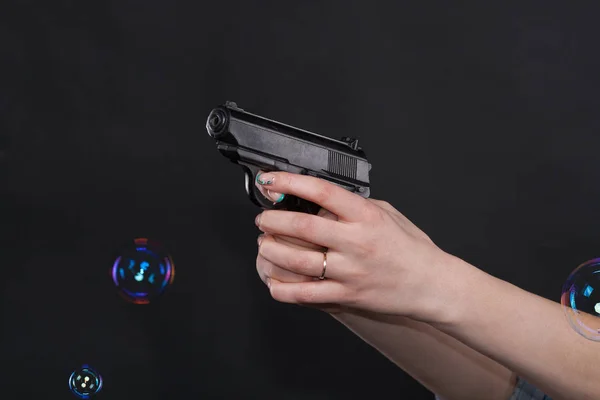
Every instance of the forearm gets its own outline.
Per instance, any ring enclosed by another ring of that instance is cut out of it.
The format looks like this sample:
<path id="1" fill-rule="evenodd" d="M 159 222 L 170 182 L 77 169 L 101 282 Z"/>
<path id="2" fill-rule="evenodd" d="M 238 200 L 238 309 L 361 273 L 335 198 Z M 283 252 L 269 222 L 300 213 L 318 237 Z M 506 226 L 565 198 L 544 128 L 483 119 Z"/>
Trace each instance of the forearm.
<path id="1" fill-rule="evenodd" d="M 600 382 L 597 378 L 600 367 L 600 344 L 583 338 L 570 327 L 559 304 L 527 292 L 515 286 L 484 273 L 461 260 L 452 261 L 461 263 L 467 270 L 461 281 L 464 287 L 453 295 L 454 301 L 447 304 L 440 314 L 448 316 L 446 320 L 432 324 L 437 328 L 493 359 L 525 378 L 555 400 L 562 399 L 600 399 Z"/>
<path id="2" fill-rule="evenodd" d="M 515 384 L 511 371 L 487 357 L 477 352 L 455 339 L 425 323 L 402 317 L 377 316 L 375 320 L 371 315 L 367 317 L 354 314 L 343 313 L 332 315 L 338 320 L 431 391 L 447 400 L 465 400 L 482 398 L 504 400 L 508 400 Z"/>

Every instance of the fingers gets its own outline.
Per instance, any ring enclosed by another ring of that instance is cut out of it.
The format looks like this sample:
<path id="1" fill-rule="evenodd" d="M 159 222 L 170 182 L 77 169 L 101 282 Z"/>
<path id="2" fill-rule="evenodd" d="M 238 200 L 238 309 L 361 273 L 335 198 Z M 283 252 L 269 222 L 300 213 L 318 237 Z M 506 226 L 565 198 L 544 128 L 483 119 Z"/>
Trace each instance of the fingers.
<path id="1" fill-rule="evenodd" d="M 345 290 L 342 285 L 338 282 L 331 280 L 319 280 L 317 281 L 294 283 L 287 283 L 272 281 L 270 288 L 271 295 L 275 300 L 286 303 L 303 304 L 320 304 L 329 303 L 336 304 L 346 300 Z"/>
<path id="2" fill-rule="evenodd" d="M 315 203 L 335 214 L 344 220 L 352 222 L 361 220 L 373 205 L 360 196 L 354 194 L 343 188 L 325 180 L 310 176 L 290 173 L 281 171 L 275 172 L 266 172 L 262 173 L 257 176 L 256 183 L 260 190 L 275 202 L 283 198 L 280 194 L 290 194 Z"/>
<path id="3" fill-rule="evenodd" d="M 281 235 L 272 235 L 272 237 L 276 242 L 287 244 L 295 248 L 300 248 L 311 249 L 320 251 L 324 251 L 327 249 L 322 246 L 292 237 Z M 337 216 L 325 209 L 321 208 L 317 215 L 326 219 L 334 221 L 337 221 Z"/>
<path id="4" fill-rule="evenodd" d="M 319 216 L 328 220 L 334 221 L 338 221 L 338 216 L 331 212 L 326 209 L 322 208 L 321 208 L 317 214 Z"/>
<path id="5" fill-rule="evenodd" d="M 294 283 L 309 282 L 314 280 L 314 278 L 296 274 L 278 267 L 259 255 L 257 258 L 257 270 L 262 281 L 270 287 L 279 283 Z M 338 313 L 342 311 L 342 309 L 338 304 L 308 303 L 301 304 L 330 313 Z"/>
<path id="6" fill-rule="evenodd" d="M 281 235 L 298 239 L 329 248 L 341 248 L 346 246 L 353 235 L 351 231 L 350 226 L 314 215 L 304 213 L 276 210 L 266 210 L 257 216 L 255 222 L 258 228 L 263 232 L 275 235 Z"/>
<path id="7" fill-rule="evenodd" d="M 266 235 L 261 242 L 259 248 L 259 255 L 274 264 L 286 270 L 294 273 L 311 277 L 320 277 L 323 271 L 324 263 L 324 256 L 323 252 L 305 249 L 294 248 L 285 244 L 276 242 L 270 235 Z M 326 277 L 336 279 L 336 269 L 330 267 L 340 264 L 339 260 L 336 260 L 337 253 L 328 253 L 327 264 Z"/>
<path id="8" fill-rule="evenodd" d="M 276 242 L 285 244 L 294 248 L 301 249 L 308 249 L 320 251 L 325 251 L 325 248 L 316 244 L 315 244 L 298 239 L 290 237 L 279 235 L 270 235 Z"/>
<path id="9" fill-rule="evenodd" d="M 262 172 L 258 174 L 254 183 L 264 197 L 273 201 L 273 204 L 279 203 L 285 199 L 285 194 L 276 192 L 268 188 L 267 180 L 264 184 L 259 183 L 260 176 L 265 172 L 261 171 Z"/>
<path id="10" fill-rule="evenodd" d="M 308 282 L 314 279 L 308 276 L 299 275 L 285 269 L 281 268 L 267 260 L 259 254 L 256 263 L 257 271 L 261 280 L 266 284 L 268 280 L 275 280 L 283 282 L 297 283 L 302 282 Z"/>

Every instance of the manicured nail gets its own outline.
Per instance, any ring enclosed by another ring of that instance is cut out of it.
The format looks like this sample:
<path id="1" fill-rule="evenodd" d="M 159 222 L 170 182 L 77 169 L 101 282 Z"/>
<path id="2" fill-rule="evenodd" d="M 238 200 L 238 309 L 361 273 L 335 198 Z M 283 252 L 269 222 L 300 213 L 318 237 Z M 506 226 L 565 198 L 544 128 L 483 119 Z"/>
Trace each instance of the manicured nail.
<path id="1" fill-rule="evenodd" d="M 274 179 L 274 175 L 269 173 L 261 174 L 263 173 L 259 174 L 258 173 L 256 180 L 260 185 L 269 185 L 273 183 Z"/>
<path id="2" fill-rule="evenodd" d="M 259 247 L 260 245 L 263 240 L 264 235 L 262 234 L 258 236 L 257 241 Z"/>
<path id="3" fill-rule="evenodd" d="M 266 284 L 269 289 L 271 288 L 271 280 L 268 276 L 266 279 Z"/>
<path id="4" fill-rule="evenodd" d="M 274 192 L 267 190 L 267 192 L 268 196 L 275 202 L 272 204 L 276 204 L 281 202 L 285 198 L 285 194 Z"/>
<path id="5" fill-rule="evenodd" d="M 262 213 L 261 213 L 257 215 L 255 219 L 255 225 L 258 226 L 260 225 L 260 220 Z"/>

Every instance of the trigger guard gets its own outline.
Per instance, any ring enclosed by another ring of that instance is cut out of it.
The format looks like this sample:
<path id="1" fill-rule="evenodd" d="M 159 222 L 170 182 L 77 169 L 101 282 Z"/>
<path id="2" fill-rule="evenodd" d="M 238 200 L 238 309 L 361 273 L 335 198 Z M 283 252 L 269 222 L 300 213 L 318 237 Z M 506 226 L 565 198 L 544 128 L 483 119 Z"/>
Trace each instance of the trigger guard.
<path id="1" fill-rule="evenodd" d="M 262 194 L 255 184 L 257 173 L 258 175 L 259 169 L 257 168 L 252 168 L 244 165 L 245 175 L 245 188 L 248 195 L 250 199 L 256 206 L 267 209 L 278 209 L 283 208 L 283 203 L 275 203 L 271 200 L 262 195 Z"/>
<path id="2" fill-rule="evenodd" d="M 297 211 L 312 214 L 317 214 L 320 209 L 318 205 L 299 198 L 295 196 L 286 195 L 283 201 L 279 203 L 275 203 L 271 200 L 262 195 L 255 183 L 256 178 L 261 169 L 251 164 L 239 162 L 239 164 L 243 167 L 245 174 L 245 189 L 251 201 L 257 206 L 264 209 L 282 209 L 290 211 Z"/>

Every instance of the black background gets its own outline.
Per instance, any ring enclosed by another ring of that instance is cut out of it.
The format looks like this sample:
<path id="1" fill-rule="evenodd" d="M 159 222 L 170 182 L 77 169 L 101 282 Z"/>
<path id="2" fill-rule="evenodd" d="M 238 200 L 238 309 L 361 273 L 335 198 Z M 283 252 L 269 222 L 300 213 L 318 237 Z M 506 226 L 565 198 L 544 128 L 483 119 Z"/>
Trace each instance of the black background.
<path id="1" fill-rule="evenodd" d="M 106 383 L 99 399 L 267 398 L 304 399 L 394 398 L 427 399 L 434 396 L 330 317 L 316 311 L 274 302 L 255 272 L 257 208 L 244 195 L 242 170 L 221 157 L 203 127 L 210 108 L 231 99 L 246 110 L 332 137 L 358 136 L 372 164 L 372 197 L 388 200 L 433 238 L 443 249 L 527 290 L 558 301 L 563 281 L 578 264 L 599 255 L 597 228 L 600 195 L 598 93 L 597 10 L 573 3 L 527 2 L 518 6 L 437 2 L 127 1 L 101 2 L 50 1 L 3 1 L 0 13 L 1 84 L 0 89 L 0 242 L 2 274 L 1 385 L 3 398 L 73 398 L 66 384 L 71 371 L 86 362 L 101 373 Z M 108 275 L 114 249 L 134 236 L 160 239 L 171 250 L 177 270 L 174 284 L 161 300 L 148 306 L 130 305 L 117 296 Z"/>

